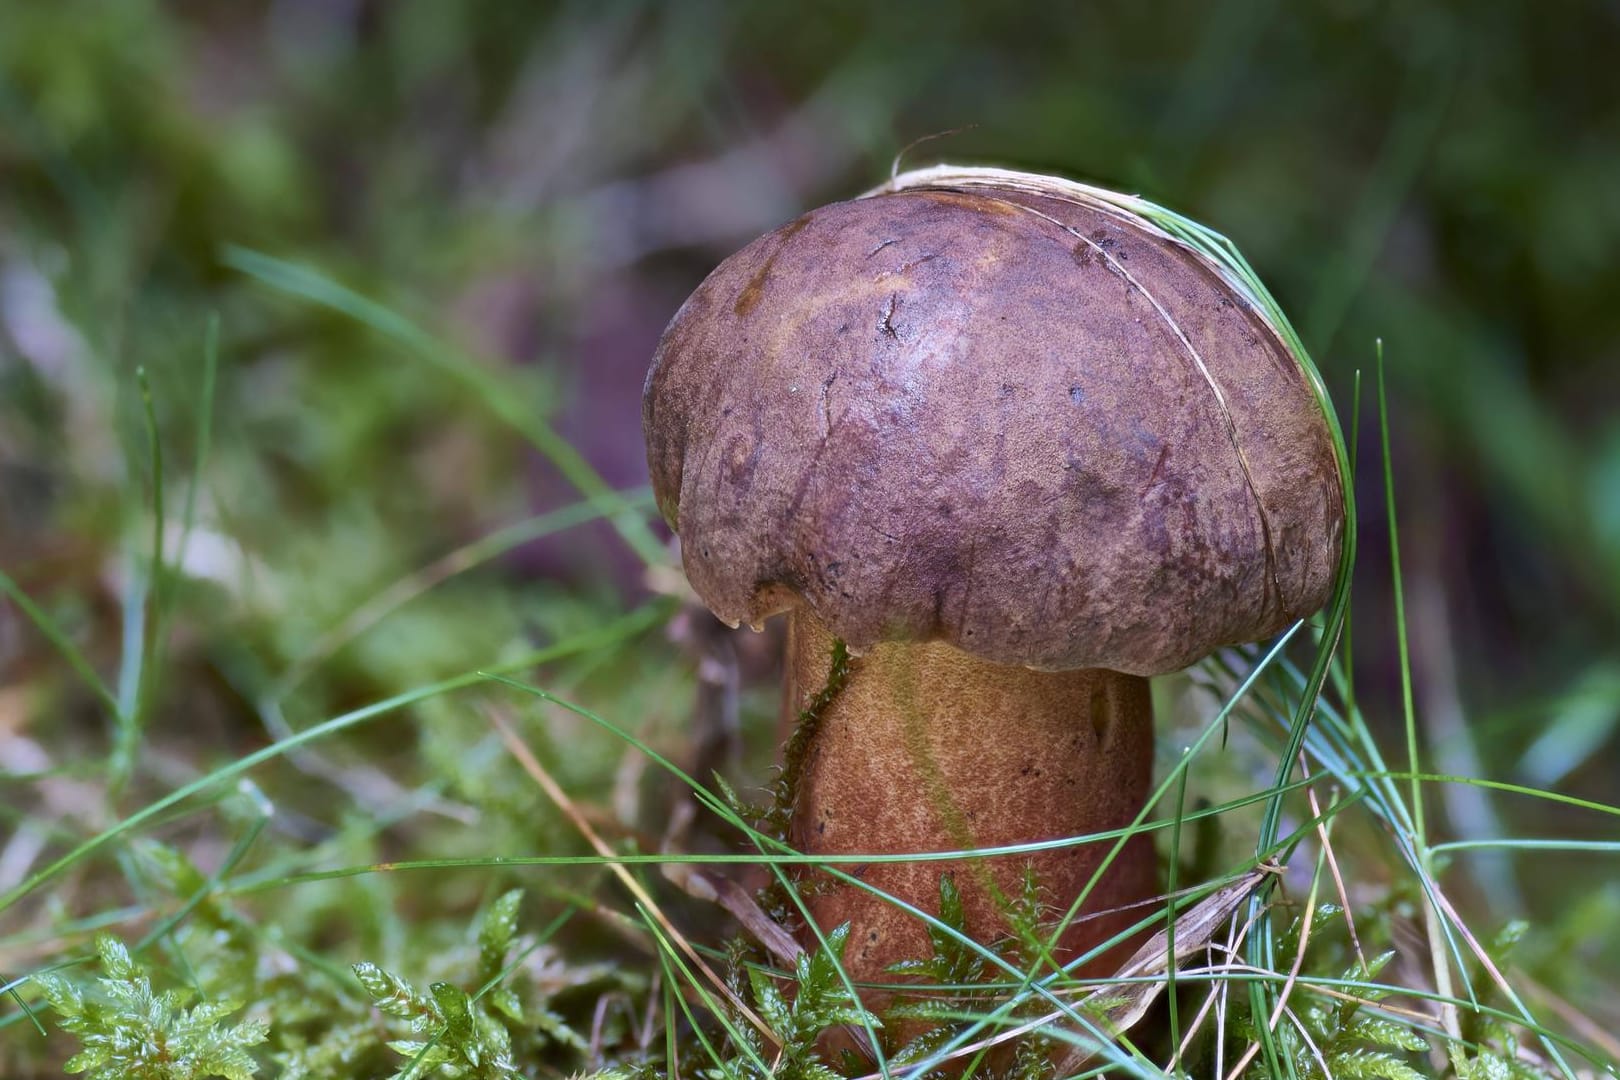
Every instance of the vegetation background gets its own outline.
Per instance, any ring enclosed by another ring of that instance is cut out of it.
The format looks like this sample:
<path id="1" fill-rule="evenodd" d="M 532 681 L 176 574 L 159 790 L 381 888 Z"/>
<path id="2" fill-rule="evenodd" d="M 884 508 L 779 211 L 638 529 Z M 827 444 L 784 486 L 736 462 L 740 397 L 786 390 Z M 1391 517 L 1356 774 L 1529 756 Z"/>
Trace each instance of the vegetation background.
<path id="1" fill-rule="evenodd" d="M 86 839 L 275 740 L 391 696 L 558 647 L 543 681 L 705 775 L 718 766 L 743 787 L 765 783 L 774 742 L 771 642 L 723 643 L 690 612 L 665 634 L 638 416 L 642 376 L 660 330 L 686 294 L 723 255 L 808 207 L 868 189 L 905 161 L 991 162 L 1058 173 L 1141 193 L 1232 236 L 1290 313 L 1349 421 L 1356 379 L 1384 348 L 1419 736 L 1429 768 L 1620 804 L 1620 5 L 1603 3 L 1184 0 L 1145 4 L 204 2 L 0 0 L 0 561 L 10 598 L 0 610 L 0 983 L 86 956 L 98 928 L 134 944 L 169 920 L 187 874 L 261 883 L 265 891 L 185 910 L 231 943 L 291 1024 L 318 1027 L 294 1005 L 344 993 L 351 962 L 391 964 L 425 987 L 483 906 L 515 884 L 528 889 L 527 928 L 582 902 L 550 989 L 636 998 L 635 978 L 595 967 L 633 935 L 595 898 L 600 866 L 533 873 L 488 864 L 499 856 L 588 850 L 508 752 L 490 719 L 506 712 L 591 819 L 653 851 L 674 792 L 657 769 L 579 716 L 467 678 L 468 691 L 421 700 L 175 801 L 23 893 L 29 878 Z M 1620 909 L 1613 817 L 1460 785 L 1440 788 L 1437 834 L 1461 840 L 1555 836 L 1588 849 L 1461 852 L 1447 879 L 1454 900 L 1488 927 L 1528 917 L 1558 989 L 1615 1031 Z M 1363 467 L 1353 666 L 1366 720 L 1392 750 L 1402 745 L 1401 673 L 1379 469 Z M 700 656 L 734 655 L 744 727 L 741 761 L 688 733 L 694 712 L 727 707 L 694 679 Z M 0 1008 L 0 1075 L 51 1075 L 76 1044 L 36 1030 L 13 997 Z M 312 869 L 427 858 L 473 858 L 475 866 L 292 882 Z M 182 948 L 159 935 L 150 960 L 181 983 L 201 984 Z M 626 492 L 641 516 L 604 523 L 602 486 Z M 720 922 L 705 904 L 669 900 L 690 927 Z M 1378 410 L 1363 400 L 1359 444 L 1376 448 Z"/>

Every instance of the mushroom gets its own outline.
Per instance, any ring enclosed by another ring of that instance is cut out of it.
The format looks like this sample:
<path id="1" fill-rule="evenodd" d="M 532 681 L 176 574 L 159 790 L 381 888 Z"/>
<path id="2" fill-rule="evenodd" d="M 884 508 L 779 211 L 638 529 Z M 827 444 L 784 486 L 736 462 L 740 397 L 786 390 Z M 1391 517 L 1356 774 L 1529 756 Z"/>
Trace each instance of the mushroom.
<path id="1" fill-rule="evenodd" d="M 726 258 L 686 301 L 662 337 L 645 384 L 643 420 L 657 505 L 680 538 L 685 574 L 710 610 L 732 626 L 789 615 L 783 715 L 807 715 L 794 757 L 789 841 L 810 855 L 941 852 L 1081 836 L 1128 826 L 1148 794 L 1154 750 L 1148 676 L 1179 670 L 1223 646 L 1268 638 L 1322 606 L 1335 583 L 1346 521 L 1342 446 L 1316 375 L 1284 326 L 1223 263 L 1161 227 L 1169 216 L 1132 198 L 1054 178 L 999 170 L 941 167 L 902 174 L 869 195 L 813 210 Z M 941 874 L 951 875 L 963 902 L 967 932 L 986 944 L 1008 933 L 1007 910 L 1032 866 L 1045 900 L 1061 912 L 1088 887 L 1109 845 L 1097 843 L 968 860 L 877 863 L 851 870 L 863 882 L 923 910 L 938 910 Z M 888 965 L 930 953 L 924 923 L 866 889 L 820 877 L 804 898 L 821 929 L 852 924 L 844 961 L 854 979 L 884 981 Z M 1156 893 L 1157 861 L 1150 841 L 1135 837 L 1102 875 L 1059 943 L 1064 959 L 1095 949 L 1146 915 L 1137 905 Z"/>

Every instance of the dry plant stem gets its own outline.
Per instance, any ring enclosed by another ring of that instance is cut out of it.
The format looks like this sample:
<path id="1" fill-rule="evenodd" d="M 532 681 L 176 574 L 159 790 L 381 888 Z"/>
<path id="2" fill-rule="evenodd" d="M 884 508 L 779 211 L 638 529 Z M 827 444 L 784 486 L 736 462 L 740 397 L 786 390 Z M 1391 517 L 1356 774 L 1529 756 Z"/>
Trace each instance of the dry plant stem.
<path id="1" fill-rule="evenodd" d="M 1267 1032 L 1275 1032 L 1281 1018 L 1286 1014 L 1299 1026 L 1297 1018 L 1287 1007 L 1290 998 L 1296 986 L 1310 941 L 1310 937 L 1316 910 L 1322 865 L 1319 859 L 1316 875 L 1304 907 L 1298 945 L 1292 965 L 1278 995 L 1276 1004 L 1267 1024 Z M 1260 1040 L 1257 1036 L 1250 1043 L 1245 1053 L 1227 1076 L 1227 1080 L 1236 1080 L 1260 1052 L 1262 1048 Z M 1301 1034 L 1309 1046 L 1310 1040 L 1302 1026 Z M 1324 1076 L 1331 1074 L 1323 1061 Z"/>
<path id="2" fill-rule="evenodd" d="M 885 644 L 849 661 L 846 682 L 821 710 L 801 760 L 787 762 L 797 784 L 788 837 L 801 852 L 825 856 L 948 851 L 1059 839 L 1126 827 L 1148 794 L 1152 757 L 1151 703 L 1146 679 L 1102 670 L 1042 672 L 990 663 L 942 643 Z M 925 911 L 938 912 L 940 876 L 950 875 L 963 898 L 967 932 L 984 944 L 1008 936 L 1007 906 L 1022 895 L 1025 866 L 1034 867 L 1046 903 L 1061 913 L 1085 888 L 1111 845 L 1102 842 L 1039 852 L 981 859 L 845 866 L 861 880 Z M 928 957 L 932 949 L 923 922 L 864 890 L 814 875 L 804 891 L 810 911 L 823 931 L 852 923 L 844 961 L 854 980 L 893 981 L 884 968 L 899 960 Z M 828 682 L 834 638 L 807 610 L 797 609 L 790 619 L 785 709 L 798 715 Z M 1104 913 L 1154 895 L 1157 863 L 1150 842 L 1141 836 L 1130 840 L 1088 897 L 1084 914 Z M 1132 923 L 1133 912 L 1078 919 L 1062 937 L 1057 961 L 1073 958 Z M 1106 974 L 1106 958 L 1087 973 Z"/>
<path id="3" fill-rule="evenodd" d="M 613 861 L 614 852 L 601 838 L 561 787 L 499 712 L 489 708 L 485 714 L 518 762 L 604 860 L 626 889 L 659 925 L 698 971 L 702 973 L 737 1013 L 752 1024 L 767 1039 L 780 1047 L 782 1040 L 713 970 L 685 937 L 668 919 L 663 910 L 621 863 Z"/>

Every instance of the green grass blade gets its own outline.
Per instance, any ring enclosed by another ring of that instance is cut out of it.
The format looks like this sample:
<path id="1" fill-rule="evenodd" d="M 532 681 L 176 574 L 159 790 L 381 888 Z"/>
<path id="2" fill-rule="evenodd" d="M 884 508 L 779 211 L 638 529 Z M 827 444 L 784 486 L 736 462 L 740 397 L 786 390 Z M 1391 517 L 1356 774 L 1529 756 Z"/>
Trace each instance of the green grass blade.
<path id="1" fill-rule="evenodd" d="M 486 681 L 486 672 L 471 672 L 419 687 L 354 710 L 308 728 L 244 756 L 173 791 L 86 840 L 0 896 L 0 912 L 98 850 L 160 816 L 159 815 L 218 784 L 238 776 L 293 749 L 371 721 L 417 703 Z M 539 650 L 493 669 L 504 671 L 521 670 L 597 648 L 640 633 L 668 618 L 670 604 L 657 600 L 595 630 Z"/>
<path id="2" fill-rule="evenodd" d="M 391 339 L 466 387 L 491 413 L 519 433 L 551 462 L 565 480 L 583 495 L 613 507 L 609 515 L 630 549 L 650 567 L 668 561 L 663 547 L 640 514 L 631 510 L 614 490 L 573 446 L 544 419 L 537 404 L 527 402 L 502 380 L 387 307 L 310 269 L 236 246 L 226 246 L 221 262 L 270 286 L 341 313 Z"/>

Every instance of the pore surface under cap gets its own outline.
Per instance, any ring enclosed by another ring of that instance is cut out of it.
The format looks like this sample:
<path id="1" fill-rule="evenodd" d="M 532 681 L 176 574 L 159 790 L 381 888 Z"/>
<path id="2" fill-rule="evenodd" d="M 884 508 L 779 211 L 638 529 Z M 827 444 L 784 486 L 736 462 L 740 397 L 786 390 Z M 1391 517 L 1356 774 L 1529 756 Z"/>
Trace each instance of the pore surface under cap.
<path id="1" fill-rule="evenodd" d="M 1332 587 L 1343 535 L 1343 489 L 1326 418 L 1299 364 L 1272 327 L 1208 260 L 1135 218 L 1030 179 L 1028 187 L 938 182 L 818 208 L 726 259 L 701 285 L 665 331 L 646 384 L 644 421 L 658 505 L 681 536 L 687 577 L 721 619 L 752 623 L 801 602 L 857 651 L 884 640 L 941 640 L 993 661 L 1043 668 L 1104 667 L 1143 675 L 1177 669 L 1225 644 L 1264 638 L 1323 604 Z"/>

